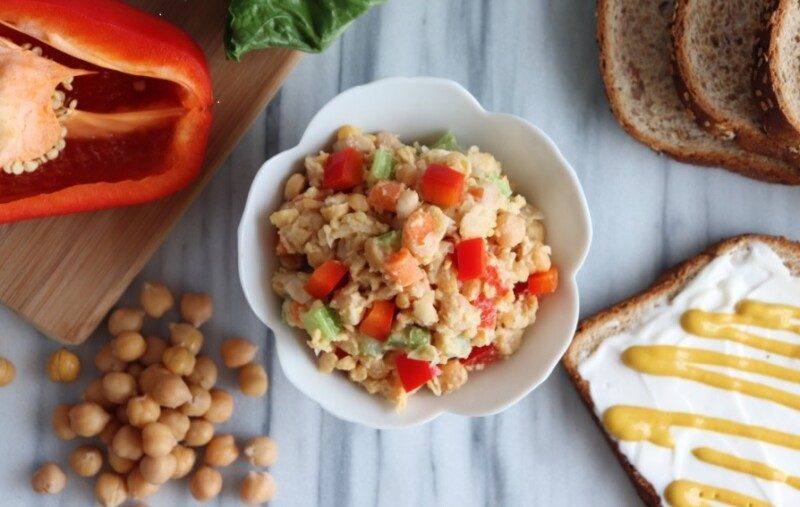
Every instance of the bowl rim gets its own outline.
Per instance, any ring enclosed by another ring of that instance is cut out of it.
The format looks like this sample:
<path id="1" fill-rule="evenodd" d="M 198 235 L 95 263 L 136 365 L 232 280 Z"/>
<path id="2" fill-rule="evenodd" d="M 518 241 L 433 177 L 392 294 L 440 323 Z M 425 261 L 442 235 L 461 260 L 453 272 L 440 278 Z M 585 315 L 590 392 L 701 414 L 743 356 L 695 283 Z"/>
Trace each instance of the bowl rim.
<path id="1" fill-rule="evenodd" d="M 576 247 L 577 253 L 573 255 L 573 262 L 567 266 L 559 265 L 561 284 L 570 284 L 574 298 L 574 315 L 570 315 L 569 327 L 565 322 L 565 329 L 575 329 L 578 321 L 580 301 L 576 277 L 589 252 L 593 234 L 593 229 L 587 201 L 576 172 L 565 158 L 553 140 L 540 129 L 527 120 L 513 114 L 488 112 L 473 95 L 457 82 L 442 77 L 388 77 L 352 87 L 334 96 L 312 117 L 296 145 L 273 155 L 262 164 L 252 180 L 237 232 L 238 266 L 240 283 L 249 305 L 258 318 L 270 329 L 275 337 L 278 360 L 285 375 L 294 387 L 329 413 L 342 420 L 378 429 L 396 429 L 422 425 L 433 420 L 446 413 L 476 417 L 483 417 L 497 414 L 516 404 L 544 382 L 552 373 L 571 342 L 571 336 L 562 343 L 557 355 L 549 359 L 540 374 L 531 378 L 528 384 L 490 410 L 473 413 L 459 412 L 442 404 L 413 420 L 393 420 L 378 422 L 365 420 L 342 409 L 343 404 L 332 398 L 320 399 L 308 393 L 285 366 L 281 356 L 280 336 L 281 331 L 274 328 L 248 289 L 249 285 L 245 279 L 247 270 L 242 246 L 252 217 L 257 217 L 255 195 L 257 183 L 270 165 L 279 159 L 288 159 L 290 164 L 294 164 L 298 155 L 302 157 L 311 152 L 306 145 L 316 130 L 315 125 L 336 103 L 374 88 L 388 86 L 443 87 L 456 94 L 473 108 L 472 113 L 480 116 L 503 119 L 515 123 L 536 135 L 551 152 L 563 172 L 569 179 L 577 198 L 578 207 L 575 211 L 583 234 L 582 244 Z M 377 402 L 384 402 L 376 396 L 371 396 Z M 307 347 L 304 343 L 298 342 L 298 346 Z M 292 335 L 291 341 L 298 341 Z"/>

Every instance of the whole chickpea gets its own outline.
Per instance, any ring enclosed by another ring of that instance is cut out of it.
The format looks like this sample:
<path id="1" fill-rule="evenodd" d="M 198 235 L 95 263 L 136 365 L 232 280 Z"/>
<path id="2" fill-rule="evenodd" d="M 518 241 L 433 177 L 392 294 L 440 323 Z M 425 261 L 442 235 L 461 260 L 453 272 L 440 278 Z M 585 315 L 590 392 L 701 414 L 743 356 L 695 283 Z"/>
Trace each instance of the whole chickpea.
<path id="1" fill-rule="evenodd" d="M 260 472 L 250 471 L 244 478 L 240 486 L 240 497 L 243 502 L 250 505 L 257 505 L 266 503 L 274 499 L 276 492 L 276 485 L 272 476 L 266 472 Z"/>
<path id="2" fill-rule="evenodd" d="M 65 348 L 61 348 L 50 356 L 48 363 L 48 374 L 51 381 L 63 383 L 70 383 L 74 381 L 79 377 L 81 369 L 81 364 L 78 356 Z"/>
<path id="3" fill-rule="evenodd" d="M 193 354 L 197 355 L 201 349 L 204 341 L 203 334 L 196 328 L 190 324 L 186 323 L 170 324 L 170 342 L 174 345 L 182 346 L 188 349 Z"/>
<path id="4" fill-rule="evenodd" d="M 129 423 L 133 426 L 141 428 L 150 423 L 158 420 L 161 414 L 161 408 L 157 402 L 147 395 L 131 398 L 128 402 L 126 408 L 126 412 Z"/>
<path id="5" fill-rule="evenodd" d="M 169 454 L 178 443 L 169 426 L 158 422 L 153 422 L 144 427 L 142 431 L 142 440 L 144 453 L 152 457 L 159 457 Z"/>
<path id="6" fill-rule="evenodd" d="M 172 450 L 171 454 L 176 458 L 176 467 L 171 477 L 174 480 L 183 478 L 191 471 L 194 466 L 196 459 L 196 454 L 194 450 L 180 445 L 178 445 Z"/>
<path id="7" fill-rule="evenodd" d="M 55 407 L 52 419 L 52 428 L 57 437 L 63 440 L 72 440 L 78 435 L 71 429 L 69 413 L 71 408 L 68 404 L 60 404 Z"/>
<path id="8" fill-rule="evenodd" d="M 211 397 L 211 404 L 209 408 L 206 412 L 203 417 L 208 421 L 215 424 L 219 424 L 225 422 L 231 418 L 234 410 L 234 401 L 232 396 L 226 391 L 222 389 L 211 389 L 209 393 Z"/>
<path id="9" fill-rule="evenodd" d="M 269 437 L 265 436 L 257 436 L 249 440 L 245 445 L 243 453 L 248 462 L 255 466 L 264 467 L 268 467 L 272 466 L 276 463 L 278 455 L 278 450 L 275 441 Z"/>
<path id="10" fill-rule="evenodd" d="M 175 472 L 177 465 L 177 459 L 172 453 L 157 457 L 146 456 L 139 462 L 139 470 L 146 481 L 152 484 L 159 485 L 163 484 L 169 480 Z"/>
<path id="11" fill-rule="evenodd" d="M 112 440 L 111 449 L 116 456 L 135 461 L 139 460 L 143 455 L 143 436 L 141 430 L 129 425 L 123 425 L 116 433 Z"/>
<path id="12" fill-rule="evenodd" d="M 184 445 L 191 447 L 201 447 L 207 444 L 213 437 L 215 429 L 211 423 L 203 419 L 195 419 L 190 421 L 190 426 L 184 441 Z"/>
<path id="13" fill-rule="evenodd" d="M 95 365 L 99 371 L 103 373 L 114 372 L 121 372 L 125 370 L 127 364 L 113 355 L 111 343 L 109 342 L 102 346 L 98 351 L 94 359 Z"/>
<path id="14" fill-rule="evenodd" d="M 105 397 L 102 382 L 102 378 L 95 378 L 88 384 L 83 393 L 82 400 L 89 402 L 94 402 L 107 409 L 114 405 Z"/>
<path id="15" fill-rule="evenodd" d="M 149 317 L 160 318 L 170 310 L 173 306 L 175 301 L 171 292 L 164 284 L 158 283 L 144 283 L 140 293 L 140 304 Z"/>
<path id="16" fill-rule="evenodd" d="M 209 391 L 216 383 L 218 376 L 218 370 L 216 365 L 210 357 L 206 356 L 198 356 L 196 359 L 194 368 L 190 374 L 186 377 L 187 383 L 198 385 Z"/>
<path id="17" fill-rule="evenodd" d="M 145 366 L 149 366 L 161 362 L 164 350 L 169 346 L 166 340 L 156 337 L 145 337 L 146 348 L 144 354 L 139 358 L 139 362 Z"/>
<path id="18" fill-rule="evenodd" d="M 139 332 L 131 331 L 124 331 L 111 341 L 112 354 L 118 359 L 125 362 L 131 362 L 140 358 L 146 352 L 146 343 L 143 337 Z"/>
<path id="19" fill-rule="evenodd" d="M 253 360 L 258 350 L 258 346 L 246 339 L 242 338 L 232 338 L 223 341 L 221 347 L 221 354 L 223 362 L 226 367 L 236 369 L 246 365 Z"/>
<path id="20" fill-rule="evenodd" d="M 154 388 L 161 376 L 172 374 L 161 362 L 149 366 L 142 372 L 137 382 L 140 391 L 146 394 L 150 394 Z"/>
<path id="21" fill-rule="evenodd" d="M 118 419 L 112 418 L 106 425 L 101 433 L 100 432 L 99 438 L 103 444 L 110 448 L 114 437 L 118 431 L 123 425 Z"/>
<path id="22" fill-rule="evenodd" d="M 205 389 L 197 385 L 193 385 L 189 387 L 192 396 L 190 400 L 181 406 L 179 410 L 185 415 L 193 417 L 201 417 L 207 412 L 211 405 L 211 394 Z"/>
<path id="23" fill-rule="evenodd" d="M 212 438 L 208 443 L 205 450 L 205 464 L 214 467 L 226 467 L 233 463 L 238 458 L 240 451 L 232 435 L 219 435 Z"/>
<path id="24" fill-rule="evenodd" d="M 196 327 L 199 327 L 213 317 L 213 302 L 210 296 L 206 294 L 188 293 L 183 295 L 180 306 L 182 318 Z"/>
<path id="25" fill-rule="evenodd" d="M 181 377 L 171 373 L 169 374 L 160 375 L 156 380 L 155 384 L 149 394 L 158 403 L 163 407 L 172 408 L 178 407 L 191 399 L 191 393 L 188 387 Z"/>
<path id="26" fill-rule="evenodd" d="M 101 452 L 97 447 L 89 445 L 80 445 L 70 454 L 70 465 L 77 475 L 84 477 L 91 477 L 99 473 L 103 463 L 103 457 Z"/>
<path id="27" fill-rule="evenodd" d="M 212 468 L 207 466 L 203 466 L 194 474 L 190 482 L 190 492 L 195 499 L 200 502 L 204 502 L 209 500 L 218 496 L 222 488 L 222 477 L 220 473 Z"/>
<path id="28" fill-rule="evenodd" d="M 195 366 L 196 360 L 195 355 L 188 349 L 182 346 L 174 346 L 166 349 L 163 354 L 162 360 L 164 365 L 173 373 L 183 376 L 191 374 Z"/>
<path id="29" fill-rule="evenodd" d="M 117 507 L 122 504 L 127 500 L 127 488 L 125 480 L 119 475 L 113 473 L 105 472 L 100 475 L 95 483 L 95 499 L 104 507 Z"/>
<path id="30" fill-rule="evenodd" d="M 84 437 L 92 437 L 100 434 L 111 418 L 111 417 L 101 406 L 96 403 L 90 402 L 83 402 L 72 407 L 69 411 L 70 428 L 78 435 Z"/>
<path id="31" fill-rule="evenodd" d="M 110 467 L 116 472 L 120 474 L 126 474 L 133 470 L 137 463 L 137 461 L 117 456 L 112 450 L 108 450 L 108 462 Z"/>
<path id="32" fill-rule="evenodd" d="M 15 376 L 16 371 L 15 367 L 12 362 L 4 357 L 0 356 L 0 388 L 9 385 L 13 380 Z"/>
<path id="33" fill-rule="evenodd" d="M 259 397 L 264 395 L 268 388 L 268 378 L 265 370 L 262 365 L 255 363 L 250 363 L 239 369 L 239 386 L 242 393 L 248 396 L 255 397 Z"/>
<path id="34" fill-rule="evenodd" d="M 139 468 L 134 468 L 127 476 L 126 482 L 128 494 L 135 499 L 140 499 L 149 497 L 156 493 L 159 489 L 159 485 L 151 483 L 144 478 Z"/>
<path id="35" fill-rule="evenodd" d="M 103 376 L 102 382 L 103 392 L 106 399 L 115 404 L 121 405 L 126 403 L 132 397 L 136 395 L 137 387 L 137 382 L 130 374 L 123 372 L 109 372 Z"/>
<path id="36" fill-rule="evenodd" d="M 189 429 L 190 424 L 190 420 L 188 416 L 175 409 L 165 408 L 161 410 L 161 415 L 157 421 L 169 427 L 173 435 L 177 441 L 183 441 Z"/>
<path id="37" fill-rule="evenodd" d="M 118 308 L 110 314 L 108 322 L 108 330 L 112 336 L 116 336 L 123 332 L 130 331 L 138 332 L 142 329 L 145 312 L 141 310 L 129 308 Z"/>
<path id="38" fill-rule="evenodd" d="M 59 466 L 53 463 L 46 463 L 33 475 L 31 483 L 34 491 L 40 494 L 56 494 L 61 492 L 64 488 L 66 484 L 66 476 Z"/>

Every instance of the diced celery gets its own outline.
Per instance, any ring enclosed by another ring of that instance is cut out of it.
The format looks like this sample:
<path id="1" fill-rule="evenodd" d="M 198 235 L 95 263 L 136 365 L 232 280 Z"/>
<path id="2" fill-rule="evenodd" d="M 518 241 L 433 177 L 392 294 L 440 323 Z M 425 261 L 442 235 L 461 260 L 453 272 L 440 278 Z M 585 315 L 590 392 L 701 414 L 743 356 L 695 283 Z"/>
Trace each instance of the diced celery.
<path id="1" fill-rule="evenodd" d="M 430 331 L 416 326 L 409 326 L 391 334 L 387 341 L 387 345 L 393 348 L 402 348 L 410 350 L 416 349 L 422 346 L 430 344 L 431 338 Z"/>
<path id="2" fill-rule="evenodd" d="M 369 174 L 369 178 L 373 181 L 392 179 L 394 178 L 394 158 L 391 152 L 388 150 L 382 148 L 375 151 Z"/>
<path id="3" fill-rule="evenodd" d="M 505 177 L 494 175 L 488 176 L 488 180 L 496 186 L 501 193 L 506 197 L 509 197 L 513 194 L 508 181 Z"/>
<path id="4" fill-rule="evenodd" d="M 382 342 L 368 336 L 360 335 L 358 339 L 359 349 L 359 354 L 374 357 L 382 357 L 384 350 L 384 346 Z"/>
<path id="5" fill-rule="evenodd" d="M 399 249 L 401 245 L 401 237 L 399 232 L 394 230 L 386 233 L 382 234 L 376 238 L 381 248 L 391 252 L 395 251 Z"/>
<path id="6" fill-rule="evenodd" d="M 330 341 L 336 338 L 341 332 L 341 327 L 339 315 L 334 310 L 323 304 L 315 302 L 309 310 L 301 314 L 301 320 L 305 329 L 309 335 L 313 335 L 314 331 L 319 330 L 324 340 Z"/>
<path id="7" fill-rule="evenodd" d="M 446 350 L 441 351 L 450 357 L 461 358 L 467 358 L 471 351 L 471 341 L 469 338 L 462 336 L 458 336 L 448 341 L 446 348 Z"/>
<path id="8" fill-rule="evenodd" d="M 447 130 L 438 140 L 431 145 L 431 149 L 443 149 L 451 151 L 461 151 L 461 149 L 458 145 L 454 134 L 451 130 Z"/>

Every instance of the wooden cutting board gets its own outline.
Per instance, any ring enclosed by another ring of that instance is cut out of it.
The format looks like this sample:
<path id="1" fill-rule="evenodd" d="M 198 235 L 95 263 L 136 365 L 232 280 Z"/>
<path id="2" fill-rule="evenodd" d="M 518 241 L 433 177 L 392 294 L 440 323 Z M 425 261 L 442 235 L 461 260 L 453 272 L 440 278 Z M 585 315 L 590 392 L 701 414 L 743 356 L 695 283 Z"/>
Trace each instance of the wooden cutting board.
<path id="1" fill-rule="evenodd" d="M 214 120 L 203 174 L 192 186 L 173 196 L 150 204 L 113 210 L 24 222 L 0 227 L 0 301 L 15 311 L 46 335 L 67 343 L 80 343 L 88 337 L 154 252 L 197 195 L 278 89 L 298 60 L 299 53 L 287 50 L 266 50 L 248 54 L 240 63 L 225 60 L 223 38 L 229 0 L 197 0 L 189 2 L 173 0 L 133 0 L 129 2 L 184 28 L 199 44 L 207 55 L 212 73 L 217 103 L 214 109 Z"/>

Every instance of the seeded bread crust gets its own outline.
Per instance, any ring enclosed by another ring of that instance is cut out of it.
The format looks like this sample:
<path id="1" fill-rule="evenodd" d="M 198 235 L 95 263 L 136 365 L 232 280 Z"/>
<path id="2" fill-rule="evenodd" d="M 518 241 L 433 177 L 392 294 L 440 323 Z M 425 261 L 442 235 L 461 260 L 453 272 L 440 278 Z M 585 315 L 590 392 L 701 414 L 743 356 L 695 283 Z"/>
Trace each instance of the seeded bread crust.
<path id="1" fill-rule="evenodd" d="M 774 138 L 789 146 L 790 150 L 796 153 L 800 153 L 800 124 L 787 113 L 792 107 L 786 98 L 780 82 L 781 63 L 778 51 L 778 41 L 783 27 L 792 7 L 792 0 L 765 0 L 767 5 L 764 28 L 760 34 L 754 50 L 754 56 L 755 68 L 753 74 L 753 91 L 762 113 L 761 120 L 768 134 Z"/>
<path id="2" fill-rule="evenodd" d="M 673 11 L 673 2 L 669 0 L 598 0 L 597 11 L 601 71 L 607 96 L 613 113 L 621 125 L 631 136 L 656 151 L 665 153 L 679 161 L 703 165 L 721 167 L 748 177 L 769 182 L 795 185 L 800 184 L 800 172 L 789 164 L 743 150 L 734 143 L 715 138 L 696 125 L 691 115 L 683 105 L 672 82 L 670 58 L 670 22 Z M 633 47 L 653 52 L 656 61 L 644 61 L 634 50 L 625 51 Z M 614 19 L 618 14 L 630 17 L 632 12 L 638 15 L 633 19 Z M 647 41 L 640 41 L 640 37 L 652 37 Z M 669 118 L 664 118 L 659 112 L 668 114 Z"/>
<path id="3" fill-rule="evenodd" d="M 610 436 L 595 412 L 595 408 L 590 392 L 590 385 L 580 374 L 578 370 L 581 363 L 594 353 L 605 339 L 625 331 L 637 325 L 645 314 L 657 305 L 668 303 L 706 266 L 717 257 L 726 253 L 747 248 L 755 242 L 765 243 L 777 253 L 795 276 L 800 276 L 800 243 L 781 237 L 749 234 L 734 237 L 721 241 L 700 254 L 667 271 L 648 288 L 642 292 L 580 322 L 573 340 L 561 362 L 595 422 L 603 433 L 608 443 L 645 504 L 649 506 L 661 506 L 660 497 L 651 483 L 640 474 L 620 451 L 617 443 Z"/>
<path id="4" fill-rule="evenodd" d="M 759 32 L 763 26 L 765 7 L 763 0 L 725 4 L 716 0 L 677 0 L 671 29 L 673 46 L 671 54 L 675 84 L 682 102 L 693 113 L 696 123 L 718 138 L 734 141 L 746 150 L 783 161 L 800 168 L 800 156 L 790 150 L 784 143 L 767 136 L 761 124 L 759 106 L 753 99 L 749 78 L 754 68 L 753 54 Z M 738 18 L 738 23 L 731 23 L 731 17 Z M 714 63 L 708 64 L 708 54 Z"/>

